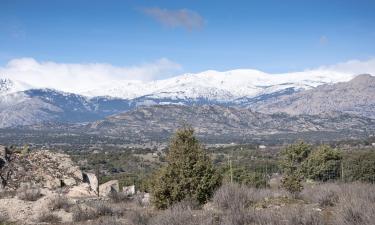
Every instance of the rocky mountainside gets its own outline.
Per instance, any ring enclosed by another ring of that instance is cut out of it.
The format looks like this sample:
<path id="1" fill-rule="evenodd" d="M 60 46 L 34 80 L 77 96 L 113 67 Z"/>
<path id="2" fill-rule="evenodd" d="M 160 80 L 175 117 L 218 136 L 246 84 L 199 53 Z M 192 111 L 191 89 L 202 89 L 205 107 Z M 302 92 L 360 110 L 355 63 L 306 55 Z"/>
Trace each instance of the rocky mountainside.
<path id="1" fill-rule="evenodd" d="M 93 121 L 104 118 L 107 116 L 126 111 L 131 107 L 130 103 L 128 100 L 106 97 L 101 97 L 89 98 L 75 94 L 62 92 L 50 89 L 31 89 L 26 91 L 13 93 L 4 95 L 0 95 L 0 127 L 10 127 L 15 126 L 36 124 L 48 121 L 65 122 L 69 123 Z"/>
<path id="2" fill-rule="evenodd" d="M 289 95 L 277 96 L 272 98 L 268 98 L 264 100 L 250 105 L 251 108 L 258 111 L 266 113 L 276 113 L 281 112 L 293 115 L 307 114 L 312 115 L 317 115 L 327 113 L 337 112 L 354 114 L 368 117 L 375 118 L 375 76 L 367 75 L 360 75 L 348 82 L 344 82 L 328 85 L 328 84 L 319 86 L 316 88 Z"/>
<path id="3" fill-rule="evenodd" d="M 226 107 L 214 105 L 196 106 L 184 106 L 168 105 L 166 106 L 153 106 L 143 107 L 124 113 L 109 117 L 107 119 L 91 123 L 84 127 L 85 132 L 102 135 L 113 136 L 125 136 L 130 140 L 137 141 L 162 140 L 168 138 L 177 127 L 186 122 L 194 126 L 199 137 L 226 140 L 234 139 L 238 140 L 280 134 L 289 134 L 315 132 L 318 133 L 330 132 L 347 134 L 375 132 L 375 119 L 371 119 L 363 117 L 346 114 L 340 114 L 308 115 L 292 116 L 285 114 L 272 114 L 272 115 L 256 112 L 244 108 Z"/>

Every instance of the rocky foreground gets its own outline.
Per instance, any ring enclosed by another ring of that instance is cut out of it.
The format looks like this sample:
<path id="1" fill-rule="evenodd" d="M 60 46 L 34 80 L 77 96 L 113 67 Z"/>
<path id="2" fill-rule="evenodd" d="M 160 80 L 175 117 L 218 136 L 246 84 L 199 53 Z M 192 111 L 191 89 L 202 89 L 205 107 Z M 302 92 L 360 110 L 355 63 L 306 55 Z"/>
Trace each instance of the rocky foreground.
<path id="1" fill-rule="evenodd" d="M 80 203 L 89 202 L 102 201 L 114 195 L 128 197 L 135 193 L 134 188 L 123 189 L 126 191 L 120 193 L 119 184 L 116 179 L 98 186 L 98 180 L 95 174 L 82 172 L 78 166 L 72 161 L 68 155 L 44 150 L 27 152 L 26 150 L 20 151 L 10 150 L 0 145 L 0 224 L 1 222 L 1 217 L 6 217 L 10 221 L 25 224 L 40 222 L 45 217 L 53 217 L 61 222 L 72 222 L 73 218 L 73 212 L 66 209 L 69 206 L 81 204 L 79 210 L 93 210 L 91 206 Z"/>

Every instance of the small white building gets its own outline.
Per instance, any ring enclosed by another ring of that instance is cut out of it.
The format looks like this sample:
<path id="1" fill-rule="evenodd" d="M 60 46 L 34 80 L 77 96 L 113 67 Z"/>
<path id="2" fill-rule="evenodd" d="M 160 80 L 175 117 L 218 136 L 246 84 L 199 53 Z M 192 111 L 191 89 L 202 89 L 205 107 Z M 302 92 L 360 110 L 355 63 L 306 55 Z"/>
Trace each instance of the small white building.
<path id="1" fill-rule="evenodd" d="M 261 149 L 266 149 L 266 146 L 264 145 L 259 145 L 258 148 Z"/>

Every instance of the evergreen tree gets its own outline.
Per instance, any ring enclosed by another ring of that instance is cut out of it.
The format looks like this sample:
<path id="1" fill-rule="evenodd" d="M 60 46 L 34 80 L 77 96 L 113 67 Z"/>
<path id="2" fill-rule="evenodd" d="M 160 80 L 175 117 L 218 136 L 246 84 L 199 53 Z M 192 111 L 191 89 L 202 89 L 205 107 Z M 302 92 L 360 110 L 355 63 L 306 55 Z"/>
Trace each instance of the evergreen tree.
<path id="1" fill-rule="evenodd" d="M 190 127 L 185 126 L 177 131 L 170 143 L 169 150 L 167 157 L 167 165 L 159 170 L 151 186 L 152 192 L 153 202 L 157 208 L 165 208 L 177 202 L 184 200 L 192 200 L 197 202 L 203 204 L 210 198 L 215 190 L 221 184 L 221 178 L 215 169 L 209 157 L 204 151 L 199 142 L 194 135 L 194 130 Z"/>
<path id="2" fill-rule="evenodd" d="M 299 193 L 303 189 L 302 182 L 304 177 L 303 170 L 303 163 L 308 157 L 312 150 L 311 146 L 301 141 L 297 143 L 289 146 L 282 151 L 282 157 L 280 165 L 283 172 L 282 186 L 291 193 L 295 195 Z"/>

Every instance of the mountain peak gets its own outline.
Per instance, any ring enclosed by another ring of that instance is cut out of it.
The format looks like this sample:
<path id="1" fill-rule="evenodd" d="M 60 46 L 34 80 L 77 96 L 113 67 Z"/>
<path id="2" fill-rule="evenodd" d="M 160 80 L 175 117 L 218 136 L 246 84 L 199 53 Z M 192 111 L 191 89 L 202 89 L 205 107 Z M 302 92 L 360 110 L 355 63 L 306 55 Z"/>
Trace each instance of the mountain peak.
<path id="1" fill-rule="evenodd" d="M 350 81 L 350 83 L 359 84 L 357 85 L 361 85 L 365 84 L 364 85 L 368 84 L 375 83 L 375 76 L 373 76 L 369 74 L 361 74 L 357 76 Z"/>

